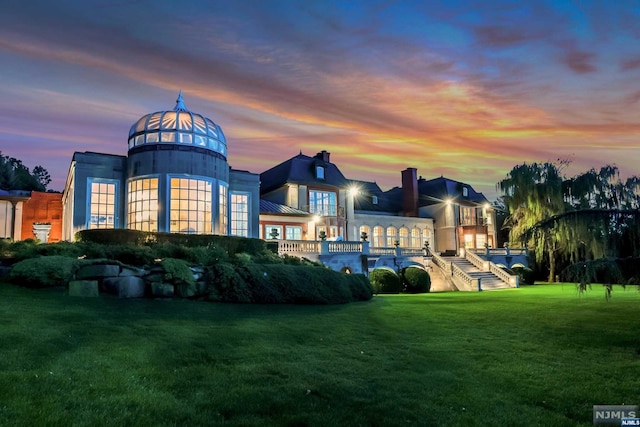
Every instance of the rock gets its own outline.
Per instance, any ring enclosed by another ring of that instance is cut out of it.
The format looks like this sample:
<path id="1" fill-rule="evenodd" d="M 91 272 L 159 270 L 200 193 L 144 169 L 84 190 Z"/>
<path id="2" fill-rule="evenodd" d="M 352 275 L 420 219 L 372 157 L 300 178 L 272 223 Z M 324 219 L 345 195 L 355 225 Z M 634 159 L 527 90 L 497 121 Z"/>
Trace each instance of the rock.
<path id="1" fill-rule="evenodd" d="M 126 276 L 122 277 L 115 277 L 105 278 L 102 284 L 105 291 L 116 295 L 121 298 L 139 298 L 145 296 L 145 283 L 142 278 L 134 276 Z"/>
<path id="2" fill-rule="evenodd" d="M 174 287 L 172 284 L 153 282 L 151 285 L 151 292 L 154 297 L 174 297 Z"/>
<path id="3" fill-rule="evenodd" d="M 69 296 L 82 297 L 99 297 L 98 280 L 73 280 L 69 282 Z"/>
<path id="4" fill-rule="evenodd" d="M 93 265 L 87 265 L 80 267 L 76 273 L 76 280 L 93 279 L 100 279 L 106 277 L 117 277 L 120 272 L 120 265 L 98 264 Z"/>
<path id="5" fill-rule="evenodd" d="M 119 274 L 120 277 L 129 276 L 134 276 L 141 277 L 145 275 L 146 271 L 143 269 L 130 268 L 126 267 L 122 267 L 122 268 Z"/>

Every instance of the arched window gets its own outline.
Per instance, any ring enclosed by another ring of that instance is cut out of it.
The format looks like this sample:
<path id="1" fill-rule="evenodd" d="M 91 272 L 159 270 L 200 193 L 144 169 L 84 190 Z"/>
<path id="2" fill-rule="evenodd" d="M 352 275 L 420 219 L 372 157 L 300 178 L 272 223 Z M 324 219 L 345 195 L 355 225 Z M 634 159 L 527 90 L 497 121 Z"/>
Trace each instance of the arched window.
<path id="1" fill-rule="evenodd" d="M 401 227 L 399 231 L 399 246 L 403 248 L 405 248 L 409 247 L 409 229 L 405 227 Z"/>
<path id="2" fill-rule="evenodd" d="M 383 247 L 384 245 L 384 229 L 380 226 L 375 226 L 373 229 L 373 235 L 372 246 L 375 247 Z"/>
<path id="3" fill-rule="evenodd" d="M 411 230 L 411 238 L 410 247 L 415 248 L 419 248 L 423 246 L 424 242 L 422 242 L 420 229 L 416 227 Z"/>
<path id="4" fill-rule="evenodd" d="M 361 236 L 364 234 L 362 233 L 366 233 L 367 237 L 367 239 L 370 239 L 371 237 L 370 231 L 370 227 L 369 227 L 365 225 L 359 227 L 359 235 L 355 237 L 357 237 L 357 239 L 361 239 Z"/>
<path id="5" fill-rule="evenodd" d="M 433 247 L 433 243 L 431 235 L 431 231 L 428 229 L 424 229 L 423 232 L 423 242 L 422 242 L 424 245 L 424 242 L 428 242 L 432 250 L 434 249 Z"/>
<path id="6" fill-rule="evenodd" d="M 386 232 L 386 246 L 389 247 L 393 247 L 395 242 L 397 239 L 397 231 L 395 227 L 389 226 L 391 227 L 387 227 Z"/>

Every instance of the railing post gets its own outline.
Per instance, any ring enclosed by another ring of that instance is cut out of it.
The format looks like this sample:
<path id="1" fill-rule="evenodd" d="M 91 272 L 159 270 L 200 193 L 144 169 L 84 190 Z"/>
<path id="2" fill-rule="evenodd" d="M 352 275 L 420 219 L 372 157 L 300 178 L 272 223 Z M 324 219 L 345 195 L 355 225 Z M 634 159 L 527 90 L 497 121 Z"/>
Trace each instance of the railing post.
<path id="1" fill-rule="evenodd" d="M 478 283 L 478 291 L 480 292 L 482 291 L 481 282 L 482 279 L 480 278 L 477 279 Z"/>
<path id="2" fill-rule="evenodd" d="M 367 241 L 363 241 L 361 242 L 362 248 L 362 254 L 368 255 L 369 253 L 369 247 L 370 243 Z"/>
<path id="3" fill-rule="evenodd" d="M 329 253 L 329 241 L 325 240 L 321 240 L 323 241 L 320 241 L 320 245 L 321 249 L 320 254 L 323 255 L 328 255 Z"/>

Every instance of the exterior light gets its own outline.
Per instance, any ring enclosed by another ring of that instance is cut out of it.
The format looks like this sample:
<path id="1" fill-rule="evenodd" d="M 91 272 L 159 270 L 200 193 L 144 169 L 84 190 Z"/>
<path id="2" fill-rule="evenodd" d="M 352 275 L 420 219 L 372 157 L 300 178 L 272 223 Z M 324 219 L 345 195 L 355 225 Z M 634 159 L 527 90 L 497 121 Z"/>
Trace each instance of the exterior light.
<path id="1" fill-rule="evenodd" d="M 355 185 L 348 188 L 348 192 L 351 197 L 356 197 L 360 192 L 359 188 Z"/>
<path id="2" fill-rule="evenodd" d="M 318 215 L 313 215 L 312 220 L 312 222 L 316 223 L 320 221 L 320 216 Z"/>
<path id="3" fill-rule="evenodd" d="M 450 206 L 452 204 L 452 200 L 450 199 L 446 199 L 445 202 L 447 206 Z"/>

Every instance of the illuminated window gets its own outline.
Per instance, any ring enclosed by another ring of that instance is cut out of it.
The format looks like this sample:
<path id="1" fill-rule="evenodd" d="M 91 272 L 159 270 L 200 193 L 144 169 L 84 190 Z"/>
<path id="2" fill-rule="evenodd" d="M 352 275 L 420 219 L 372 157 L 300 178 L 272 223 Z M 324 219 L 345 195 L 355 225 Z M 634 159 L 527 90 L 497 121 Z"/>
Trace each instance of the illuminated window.
<path id="1" fill-rule="evenodd" d="M 359 235 L 356 237 L 361 238 L 362 234 L 365 233 L 366 233 L 368 239 L 372 237 L 370 227 L 369 227 L 365 225 L 359 227 Z"/>
<path id="2" fill-rule="evenodd" d="M 413 228 L 411 231 L 411 239 L 410 246 L 413 248 L 417 248 L 422 247 L 424 243 L 422 242 L 420 229 L 418 228 Z"/>
<path id="3" fill-rule="evenodd" d="M 149 231 L 154 232 L 158 231 L 158 178 L 145 178 L 128 181 L 128 228 L 143 231 Z"/>
<path id="4" fill-rule="evenodd" d="M 476 221 L 475 220 L 475 208 L 465 207 L 460 207 L 460 225 L 475 225 Z"/>
<path id="5" fill-rule="evenodd" d="M 302 227 L 300 226 L 287 226 L 286 229 L 286 234 L 285 238 L 288 240 L 302 240 Z"/>
<path id="6" fill-rule="evenodd" d="M 228 235 L 228 215 L 227 204 L 228 190 L 226 185 L 220 184 L 219 187 L 219 234 L 224 235 Z"/>
<path id="7" fill-rule="evenodd" d="M 464 237 L 464 247 L 467 248 L 473 248 L 474 246 L 474 236 L 471 234 L 465 234 Z"/>
<path id="8" fill-rule="evenodd" d="M 231 235 L 246 237 L 249 235 L 249 194 L 233 193 L 232 191 L 231 196 Z"/>
<path id="9" fill-rule="evenodd" d="M 431 239 L 431 231 L 428 229 L 424 229 L 423 232 L 423 242 L 422 242 L 424 245 L 424 242 L 428 242 L 431 247 L 433 248 L 433 243 Z"/>
<path id="10" fill-rule="evenodd" d="M 316 166 L 316 178 L 319 179 L 324 180 L 325 178 L 325 168 L 322 166 Z"/>
<path id="11" fill-rule="evenodd" d="M 212 183 L 205 180 L 181 178 L 170 178 L 170 224 L 169 231 L 173 233 L 212 234 Z"/>
<path id="12" fill-rule="evenodd" d="M 378 197 L 374 195 L 373 197 L 372 195 L 372 204 L 377 205 L 378 203 Z"/>
<path id="13" fill-rule="evenodd" d="M 486 235 L 484 234 L 477 234 L 476 237 L 476 248 L 484 248 L 486 243 L 487 243 Z"/>
<path id="14" fill-rule="evenodd" d="M 395 227 L 387 227 L 386 232 L 386 246 L 388 247 L 392 247 L 397 239 L 397 231 Z"/>
<path id="15" fill-rule="evenodd" d="M 467 187 L 463 187 L 463 190 L 462 191 L 463 197 L 468 197 L 468 189 Z"/>
<path id="16" fill-rule="evenodd" d="M 116 228 L 116 223 L 115 217 L 116 213 L 116 203 L 117 183 L 103 180 L 90 180 L 88 198 L 90 201 L 89 205 L 88 226 L 89 229 L 108 228 Z"/>
<path id="17" fill-rule="evenodd" d="M 384 245 L 384 231 L 383 227 L 379 226 L 375 226 L 373 229 L 372 244 L 375 247 L 383 247 Z"/>
<path id="18" fill-rule="evenodd" d="M 309 193 L 309 212 L 317 214 L 324 216 L 337 216 L 337 202 L 336 193 L 332 192 L 326 192 L 310 190 Z"/>
<path id="19" fill-rule="evenodd" d="M 401 247 L 405 248 L 409 246 L 409 232 L 408 228 L 402 227 L 399 231 L 399 241 L 400 247 Z"/>

